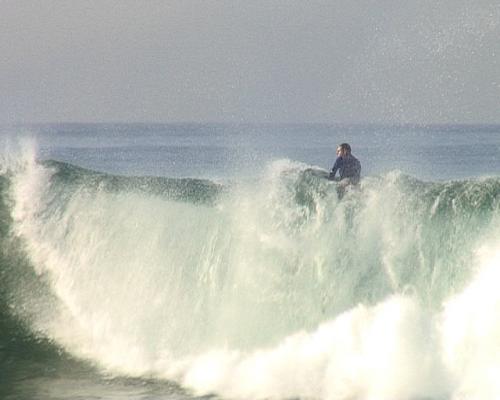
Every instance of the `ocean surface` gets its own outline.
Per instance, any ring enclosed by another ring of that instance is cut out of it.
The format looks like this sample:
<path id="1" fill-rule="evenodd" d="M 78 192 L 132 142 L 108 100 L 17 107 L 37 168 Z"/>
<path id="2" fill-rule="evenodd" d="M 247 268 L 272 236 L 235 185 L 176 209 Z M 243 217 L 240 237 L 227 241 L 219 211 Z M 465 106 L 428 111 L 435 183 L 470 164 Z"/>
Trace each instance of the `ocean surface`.
<path id="1" fill-rule="evenodd" d="M 500 397 L 500 126 L 469 125 L 393 126 L 348 125 L 100 124 L 49 124 L 0 127 L 0 398 L 7 400 L 231 399 L 490 400 Z M 323 178 L 333 164 L 336 145 L 348 141 L 362 164 L 361 186 L 338 199 L 335 183 Z"/>

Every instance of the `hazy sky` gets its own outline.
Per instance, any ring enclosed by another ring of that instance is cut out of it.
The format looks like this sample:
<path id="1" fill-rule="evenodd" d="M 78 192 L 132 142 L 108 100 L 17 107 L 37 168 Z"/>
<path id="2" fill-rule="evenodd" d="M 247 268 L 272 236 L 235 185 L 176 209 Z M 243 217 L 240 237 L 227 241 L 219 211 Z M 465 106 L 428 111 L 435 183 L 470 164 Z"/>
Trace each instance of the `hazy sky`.
<path id="1" fill-rule="evenodd" d="M 165 1 L 0 0 L 0 122 L 110 121 L 281 122 L 321 122 L 500 123 L 500 0 L 432 0 L 230 1 Z"/>

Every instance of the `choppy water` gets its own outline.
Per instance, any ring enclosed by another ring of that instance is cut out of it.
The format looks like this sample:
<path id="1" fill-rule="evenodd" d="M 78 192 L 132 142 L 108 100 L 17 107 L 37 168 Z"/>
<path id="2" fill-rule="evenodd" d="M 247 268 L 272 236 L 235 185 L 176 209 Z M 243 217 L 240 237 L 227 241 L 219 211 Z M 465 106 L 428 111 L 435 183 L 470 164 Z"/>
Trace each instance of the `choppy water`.
<path id="1" fill-rule="evenodd" d="M 165 399 L 210 396 L 235 399 L 290 398 L 343 399 L 492 399 L 500 396 L 495 370 L 500 372 L 500 295 L 497 286 L 500 271 L 500 128 L 490 127 L 337 127 L 315 126 L 248 127 L 177 125 L 53 125 L 12 130 L 4 139 L 0 181 L 0 325 L 0 390 L 4 398 L 17 399 Z M 323 178 L 337 142 L 349 140 L 364 166 L 361 187 L 338 201 L 335 184 Z"/>

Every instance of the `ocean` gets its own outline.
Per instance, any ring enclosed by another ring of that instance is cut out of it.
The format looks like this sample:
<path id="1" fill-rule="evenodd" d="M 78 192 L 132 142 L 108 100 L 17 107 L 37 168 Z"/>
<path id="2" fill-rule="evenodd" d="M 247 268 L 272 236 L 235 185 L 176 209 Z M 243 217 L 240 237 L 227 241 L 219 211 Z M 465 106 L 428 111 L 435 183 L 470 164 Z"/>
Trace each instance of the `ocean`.
<path id="1" fill-rule="evenodd" d="M 122 124 L 53 124 L 2 126 L 0 132 L 0 398 L 7 400 L 238 399 L 489 400 L 500 396 L 500 125 L 435 125 L 423 126 L 296 124 Z M 347 141 L 362 164 L 362 183 L 339 200 L 335 183 L 323 178 L 334 162 L 336 145 Z"/>

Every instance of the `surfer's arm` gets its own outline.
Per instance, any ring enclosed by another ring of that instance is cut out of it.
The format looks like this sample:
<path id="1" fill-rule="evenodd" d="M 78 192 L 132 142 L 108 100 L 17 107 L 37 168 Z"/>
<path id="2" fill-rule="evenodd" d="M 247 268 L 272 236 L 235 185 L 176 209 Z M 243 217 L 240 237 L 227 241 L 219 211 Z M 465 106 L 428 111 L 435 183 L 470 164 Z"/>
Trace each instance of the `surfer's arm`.
<path id="1" fill-rule="evenodd" d="M 335 162 L 330 173 L 329 178 L 331 180 L 335 180 L 335 175 L 337 171 L 338 171 L 340 167 L 342 162 L 342 158 L 340 157 L 338 157 Z"/>

